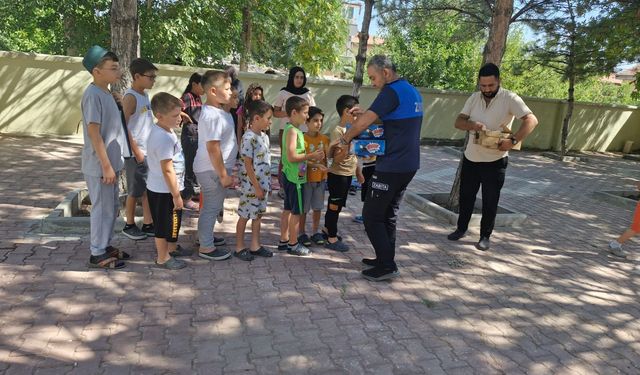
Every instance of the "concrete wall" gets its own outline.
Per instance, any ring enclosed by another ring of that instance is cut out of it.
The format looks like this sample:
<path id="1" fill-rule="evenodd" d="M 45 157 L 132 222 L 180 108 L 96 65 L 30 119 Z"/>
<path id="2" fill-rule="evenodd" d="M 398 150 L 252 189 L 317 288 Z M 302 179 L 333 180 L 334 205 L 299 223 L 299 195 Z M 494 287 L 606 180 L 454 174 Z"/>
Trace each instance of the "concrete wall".
<path id="1" fill-rule="evenodd" d="M 91 76 L 82 67 L 80 58 L 8 52 L 0 52 L 0 133 L 52 135 L 75 135 L 81 127 L 80 100 L 85 87 L 91 82 Z M 634 142 L 634 150 L 640 149 L 640 110 L 636 107 L 577 103 L 570 126 L 569 147 L 574 150 L 619 151 L 628 139 Z M 453 129 L 453 122 L 470 93 L 437 90 L 420 88 L 425 104 L 425 115 L 421 136 L 425 138 L 456 139 L 462 138 L 464 133 Z M 566 110 L 566 104 L 561 101 L 535 98 L 523 98 L 541 122 L 538 128 L 525 142 L 524 147 L 538 149 L 559 149 L 562 119 Z M 308 85 L 314 94 L 317 104 L 328 115 L 325 121 L 327 129 L 336 123 L 335 101 L 338 96 L 351 93 L 351 83 L 309 79 Z M 192 72 L 205 70 L 169 65 L 158 65 L 160 70 L 156 85 L 150 94 L 165 90 L 179 97 L 182 92 Z M 266 99 L 272 103 L 280 88 L 286 84 L 286 77 L 253 73 L 244 73 L 239 76 L 247 87 L 252 81 L 264 86 Z M 364 107 L 371 103 L 378 91 L 370 87 L 363 87 L 360 100 Z M 517 120 L 514 128 L 518 127 Z"/>

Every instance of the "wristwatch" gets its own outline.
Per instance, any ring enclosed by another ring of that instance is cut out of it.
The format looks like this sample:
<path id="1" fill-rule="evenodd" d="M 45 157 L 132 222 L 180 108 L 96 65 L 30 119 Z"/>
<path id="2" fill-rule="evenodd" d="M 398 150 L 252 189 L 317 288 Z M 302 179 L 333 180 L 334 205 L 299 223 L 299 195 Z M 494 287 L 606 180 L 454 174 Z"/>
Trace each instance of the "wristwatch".
<path id="1" fill-rule="evenodd" d="M 510 139 L 512 144 L 515 145 L 518 143 L 518 139 L 517 141 L 516 138 L 513 136 L 511 136 Z"/>

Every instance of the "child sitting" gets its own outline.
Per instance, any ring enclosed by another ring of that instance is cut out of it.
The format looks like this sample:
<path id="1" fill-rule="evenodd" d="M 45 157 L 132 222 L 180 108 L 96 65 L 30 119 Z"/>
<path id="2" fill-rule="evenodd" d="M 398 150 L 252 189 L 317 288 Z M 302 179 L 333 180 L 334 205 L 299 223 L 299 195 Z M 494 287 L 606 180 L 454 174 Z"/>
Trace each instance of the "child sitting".
<path id="1" fill-rule="evenodd" d="M 310 246 L 313 243 L 317 245 L 325 245 L 324 237 L 319 229 L 321 214 L 324 207 L 324 198 L 325 184 L 327 177 L 327 161 L 326 156 L 318 161 L 310 160 L 307 164 L 307 181 L 304 185 L 303 189 L 304 201 L 304 211 L 300 218 L 300 235 L 297 240 L 306 246 Z M 309 108 L 309 113 L 307 123 L 308 130 L 304 135 L 306 153 L 310 154 L 317 150 L 325 151 L 329 145 L 329 139 L 326 135 L 319 133 L 323 125 L 324 114 L 321 109 L 313 106 Z M 309 210 L 313 210 L 311 238 L 306 234 L 306 215 Z"/>
<path id="2" fill-rule="evenodd" d="M 272 106 L 263 101 L 253 101 L 247 105 L 249 126 L 242 138 L 240 150 L 241 159 L 240 176 L 241 183 L 240 188 L 241 192 L 238 209 L 239 217 L 236 226 L 236 251 L 233 255 L 245 261 L 253 260 L 255 256 L 271 257 L 273 253 L 260 245 L 260 229 L 262 215 L 266 212 L 270 183 L 270 144 L 269 139 L 265 132 L 270 126 L 273 114 Z M 244 233 L 248 219 L 252 219 L 252 240 L 249 248 L 245 248 L 244 241 Z"/>

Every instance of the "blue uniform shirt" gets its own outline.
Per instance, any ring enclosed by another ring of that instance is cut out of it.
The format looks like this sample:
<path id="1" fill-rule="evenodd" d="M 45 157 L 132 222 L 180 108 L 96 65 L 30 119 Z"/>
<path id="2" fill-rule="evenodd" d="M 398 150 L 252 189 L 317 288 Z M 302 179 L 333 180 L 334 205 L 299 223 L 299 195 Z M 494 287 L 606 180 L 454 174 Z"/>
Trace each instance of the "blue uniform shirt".
<path id="1" fill-rule="evenodd" d="M 423 107 L 422 98 L 418 90 L 404 79 L 399 79 L 384 86 L 369 109 L 376 114 L 383 121 L 386 143 L 386 154 L 377 158 L 376 171 L 402 173 L 418 171 L 420 164 L 420 134 L 423 116 Z"/>

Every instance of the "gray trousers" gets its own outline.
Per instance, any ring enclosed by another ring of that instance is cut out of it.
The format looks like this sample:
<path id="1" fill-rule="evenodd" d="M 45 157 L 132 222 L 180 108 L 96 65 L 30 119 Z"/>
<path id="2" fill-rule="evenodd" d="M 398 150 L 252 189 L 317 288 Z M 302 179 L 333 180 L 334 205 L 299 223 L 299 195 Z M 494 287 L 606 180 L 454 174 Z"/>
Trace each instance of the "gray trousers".
<path id="1" fill-rule="evenodd" d="M 101 177 L 97 177 L 84 175 L 92 205 L 90 217 L 90 247 L 91 255 L 96 256 L 104 254 L 106 249 L 109 245 L 113 236 L 115 223 L 120 208 L 119 195 L 119 185 L 117 178 L 120 172 L 116 172 L 116 184 L 107 185 L 101 182 Z"/>
<path id="2" fill-rule="evenodd" d="M 196 173 L 197 180 L 200 185 L 203 200 L 198 221 L 198 234 L 200 246 L 205 248 L 214 249 L 214 229 L 217 217 L 219 213 L 223 208 L 224 202 L 226 195 L 226 189 L 221 185 L 220 180 L 216 172 L 212 171 Z M 231 171 L 228 170 L 229 176 Z"/>

